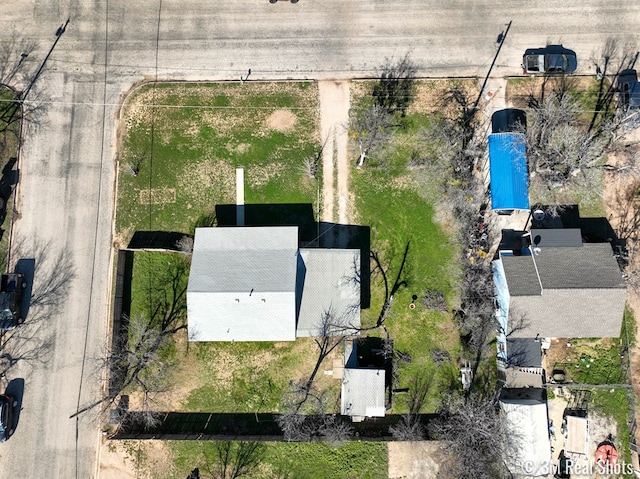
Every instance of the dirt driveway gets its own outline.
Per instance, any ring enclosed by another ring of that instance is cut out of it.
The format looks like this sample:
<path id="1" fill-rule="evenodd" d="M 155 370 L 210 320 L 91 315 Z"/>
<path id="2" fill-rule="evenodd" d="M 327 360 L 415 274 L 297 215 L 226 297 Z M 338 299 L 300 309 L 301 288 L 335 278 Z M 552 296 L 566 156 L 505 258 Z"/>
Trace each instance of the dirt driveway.
<path id="1" fill-rule="evenodd" d="M 350 81 L 318 81 L 320 108 L 321 137 L 323 144 L 322 161 L 323 173 L 323 199 L 320 221 L 327 222 L 349 224 L 348 204 L 349 200 L 348 126 L 350 103 Z"/>

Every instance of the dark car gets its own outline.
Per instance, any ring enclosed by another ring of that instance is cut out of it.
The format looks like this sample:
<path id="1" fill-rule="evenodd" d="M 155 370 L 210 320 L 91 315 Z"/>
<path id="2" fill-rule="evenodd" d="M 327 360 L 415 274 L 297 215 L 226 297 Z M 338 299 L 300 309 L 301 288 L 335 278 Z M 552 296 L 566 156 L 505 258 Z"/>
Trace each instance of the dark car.
<path id="1" fill-rule="evenodd" d="M 525 73 L 532 74 L 540 73 L 543 74 L 558 74 L 573 73 L 577 68 L 577 58 L 575 52 L 560 45 L 547 45 L 546 47 L 540 48 L 527 49 L 524 54 L 522 66 Z"/>
<path id="2" fill-rule="evenodd" d="M 15 273 L 3 274 L 0 278 L 0 330 L 9 330 L 14 328 L 23 322 L 23 318 L 21 312 L 21 307 L 22 291 L 25 286 L 23 274 Z"/>
<path id="3" fill-rule="evenodd" d="M 13 415 L 15 407 L 18 405 L 17 401 L 11 396 L 4 394 L 0 396 L 0 442 L 4 442 L 14 433 L 13 424 Z"/>
<path id="4" fill-rule="evenodd" d="M 619 104 L 624 108 L 636 108 L 640 107 L 640 82 L 638 82 L 637 73 L 635 69 L 625 69 L 618 75 L 616 87 L 619 93 Z"/>
<path id="5" fill-rule="evenodd" d="M 495 111 L 491 117 L 492 133 L 520 132 L 524 132 L 526 127 L 526 112 L 522 110 L 513 108 L 509 108 Z"/>

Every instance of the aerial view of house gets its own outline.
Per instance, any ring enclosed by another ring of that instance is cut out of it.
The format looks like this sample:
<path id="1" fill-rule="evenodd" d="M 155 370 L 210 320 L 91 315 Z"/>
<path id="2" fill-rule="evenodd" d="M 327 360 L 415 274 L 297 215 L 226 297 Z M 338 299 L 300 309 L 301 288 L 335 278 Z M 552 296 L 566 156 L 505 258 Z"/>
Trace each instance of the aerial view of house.
<path id="1" fill-rule="evenodd" d="M 640 85 L 638 77 L 640 3 L 634 2 L 445 2 L 357 0 L 240 0 L 232 2 L 44 2 L 18 0 L 3 3 L 0 19 L 0 256 L 2 263 L 0 341 L 0 477 L 117 479 L 491 479 L 640 477 L 640 451 L 636 412 L 640 390 L 640 263 Z"/>

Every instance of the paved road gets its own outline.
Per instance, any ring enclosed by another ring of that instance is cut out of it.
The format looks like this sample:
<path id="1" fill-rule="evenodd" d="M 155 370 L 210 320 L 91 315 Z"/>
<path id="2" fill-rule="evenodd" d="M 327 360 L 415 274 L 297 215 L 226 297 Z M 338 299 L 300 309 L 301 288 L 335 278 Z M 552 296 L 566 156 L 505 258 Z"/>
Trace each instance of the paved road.
<path id="1" fill-rule="evenodd" d="M 21 156 L 17 211 L 19 215 L 14 231 L 15 257 L 35 258 L 35 278 L 30 286 L 39 303 L 32 306 L 25 326 L 3 346 L 14 360 L 6 378 L 21 398 L 21 412 L 15 436 L 0 448 L 0 478 L 96 478 L 97 445 L 100 439 L 99 424 L 84 415 L 78 421 L 68 417 L 97 395 L 100 383 L 96 360 L 105 341 L 109 312 L 111 265 L 111 242 L 115 172 L 115 122 L 121 97 L 131 85 L 145 79 L 235 80 L 252 68 L 252 79 L 342 79 L 371 76 L 386 57 L 399 57 L 410 51 L 423 76 L 483 76 L 496 50 L 496 38 L 509 20 L 514 21 L 494 74 L 498 76 L 518 73 L 522 49 L 560 41 L 578 52 L 581 74 L 595 71 L 588 59 L 610 34 L 639 43 L 640 3 L 628 1 L 584 0 L 577 2 L 514 0 L 507 2 L 483 0 L 303 0 L 295 5 L 283 1 L 271 6 L 266 0 L 237 0 L 222 2 L 195 0 L 104 0 L 100 2 L 84 0 L 5 0 L 0 3 L 0 41 L 7 42 L 12 31 L 40 45 L 29 57 L 33 69 L 55 40 L 56 29 L 69 17 L 70 22 L 34 91 L 46 102 L 40 125 L 29 127 Z"/>

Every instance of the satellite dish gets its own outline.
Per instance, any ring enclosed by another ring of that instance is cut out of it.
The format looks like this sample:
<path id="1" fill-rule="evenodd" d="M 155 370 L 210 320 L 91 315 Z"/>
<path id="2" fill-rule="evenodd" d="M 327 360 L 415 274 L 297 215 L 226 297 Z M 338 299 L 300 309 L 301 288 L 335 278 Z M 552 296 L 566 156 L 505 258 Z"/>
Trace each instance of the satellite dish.
<path id="1" fill-rule="evenodd" d="M 533 218 L 538 221 L 542 221 L 545 217 L 545 212 L 542 210 L 538 209 L 533 212 Z"/>

